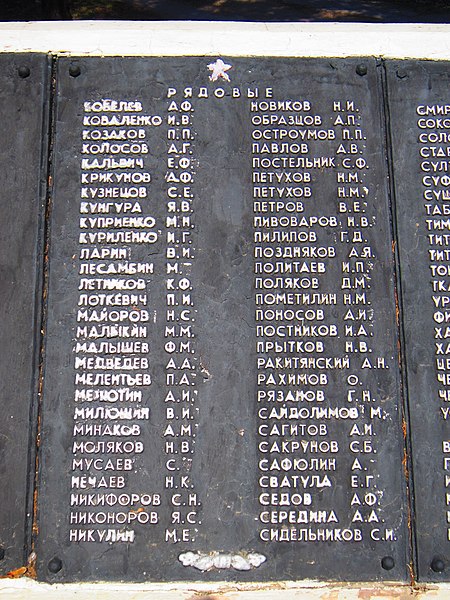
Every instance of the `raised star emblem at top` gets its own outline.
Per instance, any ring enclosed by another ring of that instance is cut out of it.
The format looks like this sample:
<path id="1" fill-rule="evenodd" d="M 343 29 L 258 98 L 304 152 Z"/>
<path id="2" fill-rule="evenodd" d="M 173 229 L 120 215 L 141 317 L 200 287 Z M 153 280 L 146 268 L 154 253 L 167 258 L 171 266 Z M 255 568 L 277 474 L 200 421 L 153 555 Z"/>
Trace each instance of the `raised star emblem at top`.
<path id="1" fill-rule="evenodd" d="M 221 59 L 217 59 L 215 62 L 208 65 L 208 69 L 213 72 L 212 73 L 209 78 L 212 81 L 217 81 L 220 77 L 224 79 L 229 82 L 230 78 L 226 72 L 227 71 L 232 68 L 232 65 L 226 64 Z"/>

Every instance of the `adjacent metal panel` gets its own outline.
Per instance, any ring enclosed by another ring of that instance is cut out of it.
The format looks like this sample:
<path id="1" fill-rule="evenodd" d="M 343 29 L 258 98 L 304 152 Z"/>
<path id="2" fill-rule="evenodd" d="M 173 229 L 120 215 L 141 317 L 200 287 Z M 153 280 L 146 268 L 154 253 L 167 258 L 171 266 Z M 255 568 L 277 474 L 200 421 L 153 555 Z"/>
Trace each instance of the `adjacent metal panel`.
<path id="1" fill-rule="evenodd" d="M 377 66 L 374 61 L 179 58 L 58 60 L 57 78 L 54 189 L 50 247 L 49 316 L 47 328 L 37 546 L 39 578 L 52 581 L 93 580 L 276 580 L 306 578 L 351 580 L 406 579 L 409 559 L 402 460 L 403 456 L 391 242 Z"/>
<path id="2" fill-rule="evenodd" d="M 450 96 L 449 91 L 450 63 L 405 62 L 387 62 L 387 71 L 393 157 L 405 338 L 405 348 L 411 427 L 412 458 L 415 493 L 415 526 L 417 539 L 418 573 L 420 579 L 426 581 L 443 581 L 449 579 L 450 535 L 448 504 L 450 479 L 448 405 L 450 390 L 448 351 L 449 319 L 450 313 L 448 309 L 449 295 L 450 238 L 448 234 L 450 207 L 448 160 L 450 153 Z"/>
<path id="3" fill-rule="evenodd" d="M 0 428 L 0 573 L 4 574 L 26 563 L 27 548 L 26 539 L 26 518 L 30 516 L 27 496 L 29 472 L 32 453 L 34 427 L 32 413 L 32 398 L 36 397 L 37 337 L 40 323 L 38 306 L 42 264 L 41 231 L 42 200 L 40 194 L 41 174 L 46 152 L 46 132 L 43 126 L 48 96 L 47 79 L 48 61 L 46 55 L 0 55 L 0 113 L 2 132 L 2 151 L 0 161 L 1 194 L 0 277 L 0 304 L 3 310 L 0 325 L 1 354 L 0 367 L 1 388 L 0 403 L 2 410 Z"/>

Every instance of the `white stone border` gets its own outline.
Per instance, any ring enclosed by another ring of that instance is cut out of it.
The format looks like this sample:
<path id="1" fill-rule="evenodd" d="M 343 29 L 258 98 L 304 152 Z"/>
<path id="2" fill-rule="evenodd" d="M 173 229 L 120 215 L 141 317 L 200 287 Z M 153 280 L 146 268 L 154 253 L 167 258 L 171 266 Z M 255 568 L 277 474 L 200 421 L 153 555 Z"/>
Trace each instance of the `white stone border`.
<path id="1" fill-rule="evenodd" d="M 332 57 L 371 56 L 391 58 L 409 58 L 437 60 L 450 60 L 450 25 L 406 24 L 326 23 L 260 23 L 163 21 L 159 22 L 127 21 L 76 21 L 62 22 L 0 23 L 0 52 L 43 52 L 47 53 L 103 56 L 216 56 Z"/>
<path id="2" fill-rule="evenodd" d="M 397 585 L 390 583 L 365 583 L 351 584 L 314 582 L 310 581 L 243 584 L 231 583 L 212 583 L 120 584 L 101 583 L 59 584 L 51 585 L 32 581 L 28 579 L 0 580 L 0 598 L 7 600 L 48 600 L 53 597 L 57 600 L 362 600 L 406 600 L 410 598 L 417 600 L 447 600 L 450 596 L 450 584 L 411 587 L 407 585 Z"/>

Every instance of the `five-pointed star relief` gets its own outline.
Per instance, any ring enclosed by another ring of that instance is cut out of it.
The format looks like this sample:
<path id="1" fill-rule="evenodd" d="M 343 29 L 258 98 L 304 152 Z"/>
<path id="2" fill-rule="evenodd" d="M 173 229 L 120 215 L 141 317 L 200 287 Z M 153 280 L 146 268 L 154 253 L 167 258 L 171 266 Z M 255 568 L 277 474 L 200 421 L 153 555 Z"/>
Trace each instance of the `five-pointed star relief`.
<path id="1" fill-rule="evenodd" d="M 217 81 L 221 77 L 229 82 L 230 78 L 226 72 L 232 67 L 232 65 L 226 64 L 220 59 L 217 59 L 215 63 L 208 64 L 208 68 L 212 73 L 209 78 L 212 81 Z"/>

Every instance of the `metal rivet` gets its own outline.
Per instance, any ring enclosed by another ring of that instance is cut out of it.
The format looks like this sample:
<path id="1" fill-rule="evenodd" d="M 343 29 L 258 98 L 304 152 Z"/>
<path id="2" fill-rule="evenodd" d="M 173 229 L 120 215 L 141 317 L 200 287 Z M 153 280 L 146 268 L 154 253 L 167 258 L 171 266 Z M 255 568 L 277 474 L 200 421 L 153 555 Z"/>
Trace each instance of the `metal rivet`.
<path id="1" fill-rule="evenodd" d="M 366 65 L 364 64 L 358 64 L 356 68 L 356 73 L 360 76 L 364 76 L 367 74 L 368 70 Z"/>
<path id="2" fill-rule="evenodd" d="M 31 73 L 30 68 L 25 66 L 20 66 L 18 69 L 18 76 L 24 79 L 29 77 Z"/>
<path id="3" fill-rule="evenodd" d="M 77 77 L 81 74 L 81 70 L 79 66 L 77 65 L 71 65 L 69 68 L 69 75 L 75 78 Z"/>
<path id="4" fill-rule="evenodd" d="M 403 69 L 398 69 L 396 72 L 397 77 L 400 79 L 405 79 L 408 77 L 408 73 Z"/>
<path id="5" fill-rule="evenodd" d="M 5 557 L 5 553 L 6 555 L 4 548 L 0 547 L 0 560 L 3 560 Z"/>
<path id="6" fill-rule="evenodd" d="M 55 574 L 61 571 L 63 565 L 62 561 L 58 557 L 54 557 L 49 561 L 48 565 L 48 569 L 51 573 L 55 573 Z"/>
<path id="7" fill-rule="evenodd" d="M 389 571 L 393 569 L 395 565 L 395 560 L 390 556 L 386 556 L 382 558 L 381 563 L 382 568 Z"/>
<path id="8" fill-rule="evenodd" d="M 444 561 L 440 558 L 438 557 L 434 557 L 431 563 L 431 568 L 434 572 L 439 573 L 443 572 L 445 569 L 445 565 Z"/>

